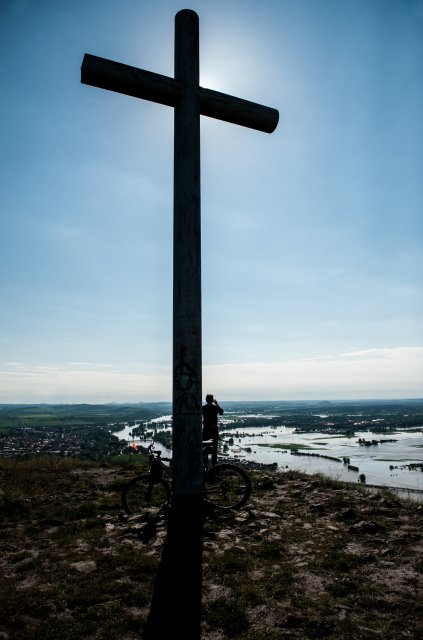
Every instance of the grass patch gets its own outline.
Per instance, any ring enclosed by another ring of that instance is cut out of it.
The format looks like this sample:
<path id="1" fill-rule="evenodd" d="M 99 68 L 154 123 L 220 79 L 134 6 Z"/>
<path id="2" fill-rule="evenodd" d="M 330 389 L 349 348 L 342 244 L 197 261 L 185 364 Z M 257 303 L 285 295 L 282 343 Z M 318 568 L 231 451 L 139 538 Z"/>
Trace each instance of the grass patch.
<path id="1" fill-rule="evenodd" d="M 239 602 L 232 600 L 228 600 L 221 598 L 211 603 L 206 609 L 204 613 L 205 620 L 211 629 L 221 630 L 230 638 L 234 638 L 249 628 L 249 622 L 246 610 Z"/>
<path id="2" fill-rule="evenodd" d="M 279 541 L 271 541 L 262 543 L 255 553 L 256 557 L 268 561 L 274 560 L 275 561 L 279 560 L 284 554 L 283 547 Z"/>
<path id="3" fill-rule="evenodd" d="M 302 444 L 294 443 L 282 443 L 274 444 L 268 443 L 270 444 L 264 443 L 265 444 L 259 443 L 261 444 L 256 444 L 256 446 L 263 447 L 265 447 L 277 449 L 284 449 L 288 450 L 299 449 L 297 450 L 304 449 L 314 449 L 311 446 Z"/>
<path id="4" fill-rule="evenodd" d="M 349 573 L 359 566 L 363 564 L 363 562 L 360 557 L 347 553 L 341 549 L 328 548 L 324 557 L 320 563 L 320 567 L 324 570 L 335 574 L 342 573 Z"/>
<path id="5" fill-rule="evenodd" d="M 248 564 L 245 553 L 234 549 L 228 549 L 220 556 L 215 557 L 210 564 L 211 568 L 219 574 L 225 579 L 230 575 L 247 572 L 248 568 Z"/>

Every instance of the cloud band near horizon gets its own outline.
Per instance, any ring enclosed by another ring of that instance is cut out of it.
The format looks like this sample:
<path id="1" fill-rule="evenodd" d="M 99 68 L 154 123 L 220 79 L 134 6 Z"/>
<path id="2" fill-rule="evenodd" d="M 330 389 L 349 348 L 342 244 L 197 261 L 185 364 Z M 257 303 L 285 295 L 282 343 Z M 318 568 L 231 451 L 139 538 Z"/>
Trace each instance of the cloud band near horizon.
<path id="1" fill-rule="evenodd" d="M 207 365 L 203 367 L 203 395 L 210 391 L 221 400 L 232 400 L 383 399 L 423 397 L 423 345 L 406 347 L 370 349 L 277 362 L 245 362 Z M 76 361 L 57 365 L 14 362 L 3 363 L 0 372 L 0 403 L 86 403 L 169 401 L 171 397 L 171 368 L 124 367 L 111 364 Z"/>

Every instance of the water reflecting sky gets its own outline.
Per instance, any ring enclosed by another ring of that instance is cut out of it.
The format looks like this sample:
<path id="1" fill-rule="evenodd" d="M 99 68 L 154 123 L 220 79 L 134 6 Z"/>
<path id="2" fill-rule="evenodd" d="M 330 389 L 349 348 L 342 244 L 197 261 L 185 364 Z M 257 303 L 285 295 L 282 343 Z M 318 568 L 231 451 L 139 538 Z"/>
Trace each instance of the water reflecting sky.
<path id="1" fill-rule="evenodd" d="M 384 434 L 366 431 L 356 432 L 353 438 L 321 432 L 295 433 L 293 428 L 282 427 L 272 428 L 264 426 L 269 416 L 256 415 L 263 418 L 264 427 L 244 427 L 240 425 L 230 428 L 230 416 L 225 420 L 226 429 L 221 431 L 221 441 L 229 446 L 225 455 L 247 461 L 254 461 L 267 464 L 276 463 L 280 469 L 294 469 L 310 473 L 322 473 L 335 479 L 358 482 L 359 474 L 365 474 L 367 483 L 392 487 L 415 489 L 423 490 L 423 473 L 419 470 L 410 470 L 406 465 L 423 462 L 423 433 L 413 430 L 400 430 Z M 322 457 L 300 456 L 292 455 L 291 450 L 282 446 L 295 444 L 306 446 L 305 452 L 340 458 L 340 463 Z M 164 416 L 148 424 L 149 430 L 156 428 L 160 430 L 169 428 L 171 416 Z M 116 433 L 119 438 L 132 441 L 132 426 Z M 359 472 L 350 470 L 342 462 L 343 457 L 349 457 L 351 465 L 358 467 Z M 367 441 L 375 440 L 379 444 L 365 447 L 357 442 L 361 438 Z M 170 452 L 157 443 L 156 447 L 163 450 L 167 456 Z M 233 438 L 233 445 L 228 444 L 229 438 Z M 383 440 L 395 440 L 395 442 L 379 442 Z M 136 438 L 136 444 L 144 441 Z"/>

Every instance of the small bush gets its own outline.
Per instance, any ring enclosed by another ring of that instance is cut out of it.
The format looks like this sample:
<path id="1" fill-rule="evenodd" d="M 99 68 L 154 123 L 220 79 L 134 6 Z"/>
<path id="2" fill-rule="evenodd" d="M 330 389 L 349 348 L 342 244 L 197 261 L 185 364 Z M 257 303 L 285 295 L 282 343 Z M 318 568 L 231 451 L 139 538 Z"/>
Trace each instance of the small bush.
<path id="1" fill-rule="evenodd" d="M 272 490 L 276 487 L 275 483 L 273 479 L 269 477 L 263 477 L 262 479 L 258 480 L 255 484 L 255 488 L 262 491 L 267 490 Z"/>
<path id="2" fill-rule="evenodd" d="M 282 548 L 281 543 L 277 542 L 266 542 L 261 545 L 257 551 L 257 557 L 261 558 L 265 560 L 275 560 L 279 559 L 282 555 Z"/>
<path id="3" fill-rule="evenodd" d="M 249 621 L 245 609 L 236 602 L 232 600 L 226 600 L 222 598 L 215 601 L 208 606 L 205 612 L 205 619 L 208 625 L 214 629 L 221 629 L 228 637 L 232 638 L 245 631 L 249 628 Z"/>
<path id="4" fill-rule="evenodd" d="M 328 554 L 322 561 L 321 566 L 324 569 L 338 573 L 347 573 L 362 563 L 363 561 L 360 557 L 349 554 L 341 550 L 331 550 Z"/>
<path id="5" fill-rule="evenodd" d="M 237 550 L 228 549 L 222 556 L 216 557 L 212 563 L 213 569 L 218 572 L 222 574 L 233 574 L 238 573 L 245 572 L 248 568 L 244 554 L 241 555 Z"/>

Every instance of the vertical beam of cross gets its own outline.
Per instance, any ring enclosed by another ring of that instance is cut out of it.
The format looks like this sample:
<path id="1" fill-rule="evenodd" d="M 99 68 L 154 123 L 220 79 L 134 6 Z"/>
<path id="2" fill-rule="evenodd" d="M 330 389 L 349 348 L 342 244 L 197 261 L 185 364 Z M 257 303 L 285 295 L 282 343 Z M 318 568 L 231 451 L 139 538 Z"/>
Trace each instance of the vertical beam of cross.
<path id="1" fill-rule="evenodd" d="M 200 176 L 200 114 L 198 94 L 199 80 L 199 35 L 198 16 L 192 11 L 181 11 L 175 17 L 175 41 L 174 78 L 184 86 L 184 91 L 174 110 L 174 259 L 173 282 L 173 467 L 175 496 L 200 495 L 202 488 L 202 428 L 201 423 L 202 401 L 201 286 L 201 199 Z"/>
<path id="2" fill-rule="evenodd" d="M 277 110 L 199 86 L 199 27 L 197 14 L 190 10 L 182 10 L 175 17 L 175 77 L 171 78 L 90 55 L 85 54 L 81 69 L 81 81 L 86 84 L 174 107 L 174 187 L 173 356 L 173 452 L 174 498 L 181 499 L 200 496 L 202 488 L 202 466 L 201 443 L 202 426 L 201 285 L 201 202 L 200 179 L 200 114 L 269 133 L 273 132 L 277 125 L 279 116 Z"/>

